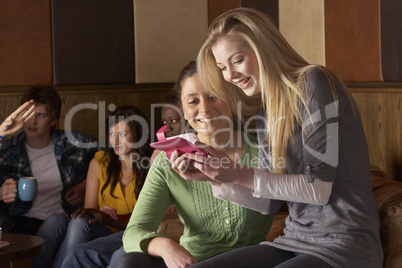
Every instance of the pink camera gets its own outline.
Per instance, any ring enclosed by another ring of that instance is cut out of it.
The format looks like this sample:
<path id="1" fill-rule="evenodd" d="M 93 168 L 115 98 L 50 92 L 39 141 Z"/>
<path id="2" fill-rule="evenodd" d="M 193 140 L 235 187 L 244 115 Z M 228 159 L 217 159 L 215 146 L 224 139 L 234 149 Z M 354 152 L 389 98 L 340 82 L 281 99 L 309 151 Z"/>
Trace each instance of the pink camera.
<path id="1" fill-rule="evenodd" d="M 199 154 L 205 156 L 209 155 L 206 152 L 199 148 L 194 145 L 194 142 L 198 141 L 197 136 L 193 133 L 188 133 L 172 137 L 166 138 L 164 133 L 167 127 L 168 126 L 162 126 L 158 131 L 156 135 L 159 142 L 152 143 L 150 144 L 153 148 L 165 151 L 168 158 L 176 149 L 180 155 L 186 153 L 190 153 Z"/>

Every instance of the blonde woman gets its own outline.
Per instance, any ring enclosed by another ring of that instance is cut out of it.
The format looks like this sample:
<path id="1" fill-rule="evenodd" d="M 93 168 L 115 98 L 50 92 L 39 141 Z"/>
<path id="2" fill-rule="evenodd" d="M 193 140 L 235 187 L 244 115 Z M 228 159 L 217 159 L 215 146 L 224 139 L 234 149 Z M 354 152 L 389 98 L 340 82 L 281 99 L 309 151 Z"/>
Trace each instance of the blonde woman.
<path id="1" fill-rule="evenodd" d="M 283 235 L 271 243 L 267 242 L 225 253 L 193 266 L 195 267 L 382 267 L 383 258 L 379 232 L 379 218 L 372 190 L 367 146 L 359 112 L 346 88 L 340 80 L 325 67 L 309 64 L 293 50 L 266 15 L 253 9 L 239 8 L 224 13 L 211 24 L 208 38 L 199 52 L 198 63 L 200 78 L 204 86 L 214 95 L 226 101 L 234 113 L 240 110 L 243 114 L 254 110 L 259 146 L 259 169 L 253 169 L 230 163 L 227 168 L 220 167 L 216 158 L 227 158 L 224 153 L 207 146 L 209 157 L 191 154 L 180 156 L 173 154 L 170 160 L 172 166 L 183 178 L 191 180 L 205 180 L 214 185 L 217 197 L 267 213 L 275 213 L 283 202 L 287 202 L 289 213 Z M 196 170 L 185 167 L 190 162 Z M 261 104 L 253 107 L 256 100 Z"/>

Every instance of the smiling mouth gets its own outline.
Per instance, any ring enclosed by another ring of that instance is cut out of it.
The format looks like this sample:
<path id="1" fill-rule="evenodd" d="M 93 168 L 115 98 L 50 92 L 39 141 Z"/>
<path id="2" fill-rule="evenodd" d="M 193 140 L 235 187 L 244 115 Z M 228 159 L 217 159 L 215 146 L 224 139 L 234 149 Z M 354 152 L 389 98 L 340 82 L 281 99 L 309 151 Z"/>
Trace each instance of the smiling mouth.
<path id="1" fill-rule="evenodd" d="M 208 118 L 204 118 L 198 119 L 196 120 L 202 123 L 206 123 L 207 124 L 212 122 L 216 120 L 218 118 L 216 117 L 212 117 Z"/>
<path id="2" fill-rule="evenodd" d="M 234 84 L 240 87 L 244 87 L 249 82 L 251 78 L 249 77 L 247 78 L 246 78 L 237 82 L 234 82 Z"/>

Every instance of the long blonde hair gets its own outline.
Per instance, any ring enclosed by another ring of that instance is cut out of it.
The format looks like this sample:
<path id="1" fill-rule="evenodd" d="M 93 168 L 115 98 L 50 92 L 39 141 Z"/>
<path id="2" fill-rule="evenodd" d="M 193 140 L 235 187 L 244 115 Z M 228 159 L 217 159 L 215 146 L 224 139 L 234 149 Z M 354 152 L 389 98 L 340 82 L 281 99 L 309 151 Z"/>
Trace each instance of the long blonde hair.
<path id="1" fill-rule="evenodd" d="M 286 159 L 286 152 L 289 141 L 293 141 L 296 128 L 304 125 L 300 108 L 303 104 L 309 113 L 305 100 L 306 72 L 317 65 L 310 65 L 293 49 L 266 15 L 254 9 L 248 8 L 237 8 L 228 11 L 219 16 L 209 27 L 209 35 L 199 52 L 197 61 L 200 79 L 204 86 L 214 95 L 225 100 L 234 113 L 238 112 L 238 103 L 242 100 L 242 111 L 247 115 L 256 111 L 257 107 L 245 103 L 246 97 L 242 90 L 236 86 L 224 80 L 221 72 L 217 65 L 212 51 L 213 47 L 220 38 L 227 37 L 234 41 L 239 41 L 252 48 L 258 61 L 261 93 L 260 99 L 265 110 L 268 130 L 266 138 L 272 158 L 272 170 L 277 173 L 286 173 L 286 167 L 275 165 L 281 159 Z M 332 76 L 325 68 L 321 68 L 332 82 Z M 333 92 L 335 98 L 335 89 L 331 85 Z"/>

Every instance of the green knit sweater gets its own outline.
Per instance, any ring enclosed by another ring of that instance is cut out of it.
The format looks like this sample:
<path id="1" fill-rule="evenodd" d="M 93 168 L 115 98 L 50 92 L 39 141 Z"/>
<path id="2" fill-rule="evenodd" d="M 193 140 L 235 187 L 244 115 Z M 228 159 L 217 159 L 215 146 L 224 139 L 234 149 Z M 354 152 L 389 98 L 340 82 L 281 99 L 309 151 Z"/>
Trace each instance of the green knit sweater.
<path id="1" fill-rule="evenodd" d="M 123 237 L 124 248 L 126 252 L 143 252 L 141 246 L 142 242 L 151 238 L 163 235 L 156 232 L 168 206 L 174 202 L 180 218 L 185 226 L 183 234 L 180 239 L 180 244 L 185 248 L 199 261 L 233 249 L 256 244 L 264 240 L 272 225 L 273 215 L 263 215 L 258 212 L 242 207 L 228 201 L 214 198 L 210 184 L 206 182 L 187 181 L 181 178 L 170 166 L 163 151 L 156 158 L 150 170 Z M 257 167 L 258 161 L 258 151 L 257 146 L 250 146 L 250 140 L 254 145 L 258 143 L 253 136 L 246 136 L 244 153 L 238 163 L 247 166 Z"/>

